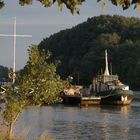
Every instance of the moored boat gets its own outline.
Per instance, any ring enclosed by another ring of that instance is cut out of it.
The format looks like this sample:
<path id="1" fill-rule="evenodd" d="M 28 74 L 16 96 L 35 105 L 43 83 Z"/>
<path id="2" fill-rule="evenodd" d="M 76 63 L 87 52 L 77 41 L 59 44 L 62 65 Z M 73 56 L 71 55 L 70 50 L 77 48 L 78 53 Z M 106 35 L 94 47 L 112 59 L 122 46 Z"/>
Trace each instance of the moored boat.
<path id="1" fill-rule="evenodd" d="M 118 75 L 113 75 L 109 73 L 108 64 L 107 50 L 105 50 L 105 70 L 104 74 L 98 75 L 98 76 L 93 78 L 92 84 L 90 85 L 89 89 L 82 88 L 82 86 L 80 86 L 74 89 L 73 88 L 69 88 L 65 90 L 60 93 L 60 97 L 62 98 L 64 104 L 74 105 L 87 106 L 103 104 L 102 105 L 108 104 L 117 105 L 129 105 L 131 102 L 133 98 L 133 91 L 131 90 L 129 90 L 129 86 L 124 84 L 119 80 Z"/>
<path id="2" fill-rule="evenodd" d="M 62 102 L 63 104 L 70 105 L 79 105 L 81 102 L 81 98 L 80 89 L 83 87 L 79 86 L 74 86 L 76 87 L 70 87 L 61 92 L 60 93 L 59 95 L 63 101 Z"/>
<path id="3" fill-rule="evenodd" d="M 126 105 L 130 104 L 133 98 L 133 91 L 131 90 L 129 90 L 129 86 L 124 84 L 119 80 L 118 75 L 113 75 L 109 73 L 108 64 L 107 50 L 105 50 L 105 70 L 104 74 L 99 75 L 95 78 L 93 78 L 93 81 L 91 85 L 90 86 L 90 90 L 91 94 L 95 95 L 96 96 L 101 97 L 101 101 L 100 104 L 107 104 L 122 105 Z"/>

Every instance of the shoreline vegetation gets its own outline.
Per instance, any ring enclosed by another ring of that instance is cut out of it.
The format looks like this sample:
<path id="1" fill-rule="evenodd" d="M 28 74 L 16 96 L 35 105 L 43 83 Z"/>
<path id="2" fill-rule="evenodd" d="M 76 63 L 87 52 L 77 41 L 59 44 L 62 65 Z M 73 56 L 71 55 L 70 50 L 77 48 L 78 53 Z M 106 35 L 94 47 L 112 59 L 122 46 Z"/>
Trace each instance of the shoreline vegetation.
<path id="1" fill-rule="evenodd" d="M 62 61 L 57 68 L 57 72 L 64 80 L 67 76 L 71 75 L 73 78 L 72 84 L 89 85 L 91 82 L 93 77 L 103 73 L 104 65 L 104 50 L 107 49 L 108 51 L 108 59 L 109 69 L 115 76 L 115 74 L 119 75 L 119 79 L 125 84 L 130 86 L 130 89 L 136 89 L 140 87 L 140 45 L 140 18 L 131 17 L 127 17 L 116 15 L 111 16 L 109 15 L 103 15 L 95 17 L 89 18 L 84 22 L 75 26 L 70 29 L 66 29 L 52 35 L 42 40 L 38 46 L 39 51 L 47 53 L 49 51 L 52 53 L 51 58 L 51 62 L 58 60 Z"/>

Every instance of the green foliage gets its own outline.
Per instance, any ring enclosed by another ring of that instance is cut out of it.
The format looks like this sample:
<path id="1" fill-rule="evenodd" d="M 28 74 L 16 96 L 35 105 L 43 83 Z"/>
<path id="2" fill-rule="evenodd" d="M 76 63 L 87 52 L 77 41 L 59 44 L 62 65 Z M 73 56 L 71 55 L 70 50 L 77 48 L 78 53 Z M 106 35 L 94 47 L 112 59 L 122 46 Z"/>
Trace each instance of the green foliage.
<path id="1" fill-rule="evenodd" d="M 70 10 L 72 14 L 75 12 L 79 14 L 80 9 L 76 6 L 81 5 L 87 0 L 35 0 L 38 1 L 45 7 L 50 7 L 55 3 L 57 3 L 59 10 L 62 11 L 63 5 L 63 4 Z M 118 6 L 122 6 L 123 10 L 127 9 L 131 6 L 134 5 L 134 8 L 140 7 L 140 0 L 112 0 L 108 1 L 110 2 L 114 5 Z M 33 0 L 19 0 L 19 4 L 22 6 L 26 5 L 24 4 L 31 5 L 33 2 Z M 0 1 L 0 8 L 4 7 L 4 2 L 1 0 Z M 97 0 L 97 2 L 101 2 L 104 0 Z M 105 3 L 104 1 L 103 3 Z M 107 3 L 107 0 L 106 1 Z"/>
<path id="2" fill-rule="evenodd" d="M 128 18 L 121 16 L 115 16 L 101 15 L 101 16 L 87 19 L 87 22 L 82 23 L 76 26 L 71 29 L 66 29 L 43 40 L 39 45 L 39 49 L 41 52 L 45 50 L 46 54 L 48 51 L 52 52 L 51 61 L 60 60 L 61 62 L 57 69 L 57 73 L 64 79 L 70 75 L 74 78 L 73 84 L 77 84 L 78 78 L 79 76 L 80 83 L 88 85 L 91 81 L 93 76 L 99 74 L 104 71 L 104 50 L 108 48 L 109 62 L 109 66 L 112 62 L 113 72 L 114 74 L 118 74 L 123 82 L 127 83 L 134 87 L 139 86 L 140 84 L 138 84 L 140 80 L 139 76 L 137 76 L 140 72 L 137 64 L 140 57 L 139 55 L 140 53 L 140 20 L 137 18 Z M 137 70 L 137 75 L 136 72 L 136 68 Z"/>
<path id="3" fill-rule="evenodd" d="M 12 139 L 13 127 L 18 118 L 20 114 L 24 109 L 27 103 L 25 99 L 24 101 L 25 97 L 24 99 L 20 91 L 19 87 L 18 87 L 15 85 L 4 85 L 3 88 L 6 89 L 5 93 L 2 94 L 4 101 L 4 105 L 1 109 L 0 116 L 4 123 L 3 125 L 6 125 L 8 127 L 7 138 L 7 139 L 11 140 Z"/>
<path id="4" fill-rule="evenodd" d="M 99 36 L 98 41 L 101 43 L 99 44 L 107 47 L 114 46 L 118 44 L 120 40 L 120 36 L 116 33 L 103 33 Z"/>
<path id="5" fill-rule="evenodd" d="M 0 9 L 2 9 L 5 5 L 4 1 L 2 0 L 0 0 Z"/>
<path id="6" fill-rule="evenodd" d="M 32 4 L 32 0 L 19 0 L 19 4 L 22 6 L 26 5 L 24 4 L 31 5 Z"/>
<path id="7" fill-rule="evenodd" d="M 16 81 L 21 84 L 22 93 L 26 94 L 26 98 L 27 98 L 30 104 L 37 105 L 50 104 L 54 104 L 60 102 L 60 99 L 58 95 L 59 92 L 64 89 L 65 84 L 67 84 L 67 82 L 61 80 L 59 75 L 56 74 L 57 61 L 54 65 L 54 63 L 48 63 L 48 59 L 49 59 L 51 55 L 49 51 L 45 56 L 44 52 L 39 53 L 38 48 L 36 45 L 32 45 L 29 50 L 29 61 L 23 71 L 22 69 L 20 76 L 23 78 L 17 78 L 20 80 Z"/>
<path id="8" fill-rule="evenodd" d="M 8 125 L 10 124 L 12 120 L 10 119 L 14 119 L 16 115 L 17 114 L 21 112 L 22 112 L 22 111 L 24 108 L 26 104 L 26 103 L 25 99 L 24 101 L 19 90 L 17 86 L 16 88 L 13 84 L 13 86 L 9 85 L 7 85 L 3 87 L 6 89 L 5 101 L 6 105 L 5 106 L 5 110 L 3 114 L 5 120 L 8 124 Z"/>
<path id="9" fill-rule="evenodd" d="M 8 132 L 8 140 L 12 139 L 12 130 L 14 125 L 20 114 L 24 109 L 27 105 L 41 105 L 48 104 L 46 105 L 59 103 L 61 101 L 58 95 L 59 92 L 64 89 L 64 87 L 69 83 L 66 81 L 61 80 L 59 75 L 56 74 L 56 67 L 58 63 L 57 61 L 54 65 L 54 63 L 49 63 L 48 61 L 51 55 L 48 51 L 47 55 L 43 52 L 40 53 L 38 50 L 38 46 L 34 45 L 32 45 L 28 51 L 29 53 L 29 60 L 27 64 L 23 70 L 17 73 L 16 83 L 15 83 L 11 85 L 7 85 L 5 86 L 6 92 L 0 95 L 2 96 L 0 97 L 4 96 L 5 103 L 5 107 L 2 109 L 2 113 L 0 115 L 2 114 L 1 118 L 2 117 L 9 129 Z"/>

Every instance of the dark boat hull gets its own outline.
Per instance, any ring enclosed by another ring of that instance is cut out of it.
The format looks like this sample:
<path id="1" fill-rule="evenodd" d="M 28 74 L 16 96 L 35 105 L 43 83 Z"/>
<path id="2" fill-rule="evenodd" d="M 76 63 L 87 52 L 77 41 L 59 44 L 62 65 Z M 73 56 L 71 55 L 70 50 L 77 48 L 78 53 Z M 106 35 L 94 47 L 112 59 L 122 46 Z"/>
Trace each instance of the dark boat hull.
<path id="1" fill-rule="evenodd" d="M 107 98 L 101 98 L 101 102 L 100 102 L 103 106 L 103 104 L 112 105 L 129 105 L 132 101 L 133 97 L 131 96 L 127 96 L 127 101 L 123 101 L 121 100 L 121 96 L 115 95 L 117 96 L 113 95 L 115 96 L 105 97 Z"/>
<path id="2" fill-rule="evenodd" d="M 61 96 L 62 100 L 63 100 L 62 103 L 68 105 L 79 105 L 81 101 L 81 96 L 67 95 L 63 95 L 65 96 Z"/>
<path id="3" fill-rule="evenodd" d="M 100 104 L 105 105 L 103 104 L 110 105 L 128 105 L 132 102 L 133 96 L 133 92 L 131 90 L 127 91 L 121 90 L 114 90 L 112 93 L 106 96 L 103 96 L 103 94 L 101 94 L 102 96 L 101 95 L 101 100 Z"/>
<path id="4" fill-rule="evenodd" d="M 91 97 L 88 97 L 88 101 L 87 99 L 82 101 L 83 97 L 79 95 L 70 95 L 60 94 L 60 96 L 62 99 L 63 100 L 62 103 L 68 105 L 83 105 L 81 104 L 88 105 L 86 104 L 91 105 L 91 104 L 93 105 L 97 104 L 106 105 L 128 105 L 132 102 L 133 96 L 133 92 L 130 90 L 122 90 L 114 89 L 116 90 L 112 90 L 96 93 L 97 94 L 93 97 L 97 98 L 100 97 L 100 100 L 95 101 L 97 100 L 95 99 L 91 99 Z"/>

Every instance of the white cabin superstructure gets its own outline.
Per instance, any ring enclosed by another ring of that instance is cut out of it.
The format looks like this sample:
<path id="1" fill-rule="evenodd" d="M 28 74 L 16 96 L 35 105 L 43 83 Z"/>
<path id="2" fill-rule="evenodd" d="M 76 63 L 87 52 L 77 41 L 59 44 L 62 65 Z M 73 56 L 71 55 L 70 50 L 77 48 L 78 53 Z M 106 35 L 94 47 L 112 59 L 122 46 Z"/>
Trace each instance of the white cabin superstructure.
<path id="1" fill-rule="evenodd" d="M 111 74 L 110 76 L 108 65 L 108 57 L 107 50 L 105 50 L 105 69 L 104 74 L 100 75 L 97 76 L 97 81 L 99 82 L 103 82 L 104 83 L 113 81 L 118 80 L 118 76 L 117 75 L 113 75 Z"/>
<path id="2" fill-rule="evenodd" d="M 92 84 L 92 88 L 93 92 L 97 92 L 98 94 L 98 92 L 110 90 L 118 88 L 124 90 L 129 90 L 129 86 L 124 84 L 119 81 L 118 75 L 113 75 L 109 73 L 108 62 L 108 57 L 107 50 L 105 50 L 105 69 L 104 73 L 105 74 L 99 75 L 95 78 L 93 80 Z"/>

